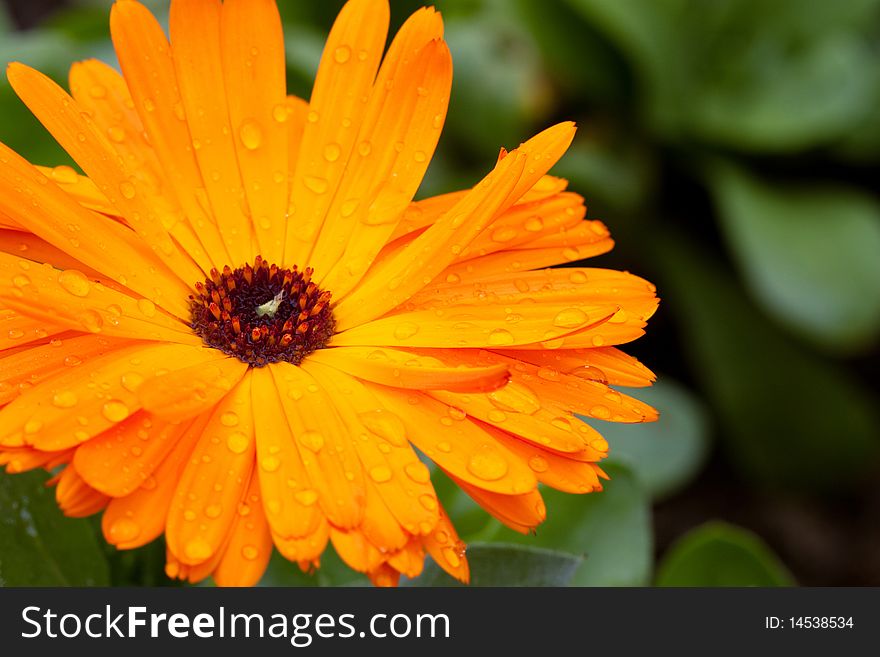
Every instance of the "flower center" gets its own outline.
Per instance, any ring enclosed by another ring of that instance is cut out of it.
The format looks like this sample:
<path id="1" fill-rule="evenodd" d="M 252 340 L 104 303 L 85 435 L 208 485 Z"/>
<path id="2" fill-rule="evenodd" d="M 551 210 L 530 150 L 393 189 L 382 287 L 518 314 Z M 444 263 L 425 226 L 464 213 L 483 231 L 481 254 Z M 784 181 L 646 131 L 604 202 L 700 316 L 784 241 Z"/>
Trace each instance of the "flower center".
<path id="1" fill-rule="evenodd" d="M 195 284 L 197 294 L 190 296 L 193 331 L 209 346 L 236 357 L 254 367 L 261 367 L 273 362 L 285 361 L 297 365 L 309 354 L 325 345 L 333 334 L 335 324 L 329 304 L 331 293 L 320 289 L 311 279 L 313 269 L 283 269 L 257 256 L 252 267 L 249 263 L 234 270 L 226 265 L 222 272 L 212 268 L 210 279 Z"/>

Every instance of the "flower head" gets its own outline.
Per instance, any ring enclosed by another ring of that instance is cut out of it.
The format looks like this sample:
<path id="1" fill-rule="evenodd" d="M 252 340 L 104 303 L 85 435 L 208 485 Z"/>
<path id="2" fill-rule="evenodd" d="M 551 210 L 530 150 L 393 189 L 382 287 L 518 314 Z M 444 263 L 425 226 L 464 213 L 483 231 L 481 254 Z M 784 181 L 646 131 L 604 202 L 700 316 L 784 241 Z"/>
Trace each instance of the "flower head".
<path id="1" fill-rule="evenodd" d="M 59 505 L 71 517 L 103 512 L 104 536 L 119 549 L 135 548 L 165 534 L 169 575 L 196 581 L 210 575 L 220 584 L 250 585 L 260 578 L 273 547 L 303 569 L 316 568 L 329 541 L 348 565 L 384 585 L 420 573 L 426 552 L 456 578 L 469 578 L 464 549 L 438 500 L 420 452 L 505 525 L 527 533 L 545 519 L 538 483 L 574 493 L 598 491 L 608 443 L 575 413 L 618 422 L 651 421 L 655 411 L 611 386 L 649 386 L 654 375 L 614 346 L 637 338 L 657 304 L 652 284 L 628 273 L 579 267 L 547 268 L 603 253 L 613 246 L 604 224 L 585 220 L 584 200 L 547 172 L 572 142 L 574 125 L 555 125 L 499 158 L 495 168 L 471 189 L 413 202 L 440 135 L 449 99 L 452 67 L 439 13 L 423 8 L 407 20 L 382 58 L 390 16 L 387 0 L 349 0 L 329 35 L 309 102 L 286 95 L 282 24 L 271 0 L 172 0 L 169 41 L 154 17 L 135 0 L 119 0 L 111 11 L 111 32 L 123 75 L 96 61 L 79 62 L 70 69 L 70 94 L 32 68 L 12 63 L 7 74 L 15 91 L 83 170 L 35 167 L 0 145 L 0 366 L 0 460 L 10 473 L 41 467 L 54 471 Z"/>

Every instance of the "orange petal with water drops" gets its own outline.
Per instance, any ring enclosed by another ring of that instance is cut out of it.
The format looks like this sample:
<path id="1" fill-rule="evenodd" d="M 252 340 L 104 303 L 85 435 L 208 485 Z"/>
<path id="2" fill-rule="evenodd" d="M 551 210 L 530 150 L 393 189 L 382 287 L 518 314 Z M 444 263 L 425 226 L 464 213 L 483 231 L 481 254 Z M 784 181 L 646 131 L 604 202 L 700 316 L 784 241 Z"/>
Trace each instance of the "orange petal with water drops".
<path id="1" fill-rule="evenodd" d="M 188 256 L 177 248 L 150 201 L 150 187 L 132 174 L 116 151 L 108 136 L 102 132 L 85 109 L 50 79 L 37 71 L 19 64 L 11 64 L 7 70 L 8 79 L 18 95 L 58 142 L 82 168 L 140 237 L 155 253 L 156 264 L 165 263 L 169 269 L 187 281 L 197 279 L 199 269 Z"/>
<path id="2" fill-rule="evenodd" d="M 125 80 L 115 68 L 97 60 L 86 60 L 73 64 L 69 74 L 71 95 L 92 114 L 96 126 L 107 135 L 115 151 L 122 159 L 127 170 L 142 183 L 145 196 L 166 229 L 203 271 L 208 271 L 212 265 L 198 237 L 192 229 L 174 192 L 169 185 L 164 184 L 165 174 L 141 121 Z M 99 190 L 100 199 L 92 199 L 84 195 L 88 188 L 72 190 L 83 205 L 112 216 L 120 214 Z M 71 191 L 68 185 L 61 185 L 65 191 Z"/>
<path id="3" fill-rule="evenodd" d="M 163 312 L 150 299 L 133 297 L 90 280 L 83 272 L 73 269 L 60 271 L 48 265 L 42 265 L 0 252 L 0 302 L 6 307 L 56 326 L 64 326 L 69 329 L 121 338 L 164 341 L 192 345 L 200 344 L 200 340 L 182 321 Z"/>
<path id="4" fill-rule="evenodd" d="M 79 518 L 90 516 L 106 507 L 110 498 L 91 487 L 81 478 L 73 466 L 69 465 L 55 478 L 57 482 L 56 491 L 56 501 L 66 516 Z"/>
<path id="5" fill-rule="evenodd" d="M 404 531 L 400 524 L 391 513 L 378 491 L 378 485 L 371 480 L 367 482 L 365 501 L 365 512 L 363 522 L 359 528 L 370 543 L 379 548 L 383 553 L 396 551 L 404 547 L 409 540 L 410 534 Z"/>
<path id="6" fill-rule="evenodd" d="M 373 585 L 379 588 L 388 588 L 398 586 L 401 573 L 387 563 L 383 563 L 370 572 L 366 573 Z"/>
<path id="7" fill-rule="evenodd" d="M 364 346 L 458 348 L 498 348 L 538 344 L 558 339 L 575 332 L 604 324 L 620 309 L 615 305 L 531 303 L 524 299 L 518 304 L 496 304 L 477 306 L 452 306 L 437 310 L 417 310 L 395 314 L 371 321 L 333 336 L 330 343 L 333 347 Z"/>
<path id="8" fill-rule="evenodd" d="M 424 552 L 421 541 L 418 537 L 411 537 L 410 541 L 402 548 L 388 557 L 387 563 L 397 571 L 411 579 L 419 576 L 423 570 L 424 562 Z"/>
<path id="9" fill-rule="evenodd" d="M 73 449 L 50 452 L 38 450 L 26 445 L 26 447 L 0 449 L 0 466 L 5 466 L 7 474 L 16 474 L 38 468 L 43 468 L 50 471 L 72 460 L 74 453 Z"/>
<path id="10" fill-rule="evenodd" d="M 393 232 L 396 224 L 420 185 L 437 143 L 448 106 L 452 75 L 451 54 L 441 38 L 442 24 L 439 15 L 430 9 L 423 9 L 412 17 L 398 33 L 381 68 L 368 105 L 356 152 L 351 157 L 310 259 L 317 272 L 330 271 L 322 283 L 340 298 L 356 285 Z"/>
<path id="11" fill-rule="evenodd" d="M 288 151 L 289 173 L 288 178 L 292 178 L 292 173 L 295 169 L 299 157 L 301 145 L 309 111 L 309 105 L 307 101 L 301 98 L 294 96 L 287 96 L 284 105 L 288 134 Z M 285 230 L 285 240 L 286 238 L 286 228 Z"/>
<path id="12" fill-rule="evenodd" d="M 476 424 L 466 419 L 463 413 L 422 394 L 373 385 L 370 389 L 382 406 L 399 418 L 405 427 L 407 438 L 423 453 L 441 467 L 475 486 L 505 494 L 522 494 L 535 488 L 538 482 L 530 469 L 519 459 L 503 447 Z"/>
<path id="13" fill-rule="evenodd" d="M 331 526 L 330 531 L 330 539 L 338 555 L 349 567 L 358 572 L 365 573 L 376 569 L 384 560 L 383 556 L 377 547 L 372 544 L 360 530 L 356 529 L 339 530 Z"/>
<path id="14" fill-rule="evenodd" d="M 435 531 L 422 538 L 422 543 L 427 551 L 438 565 L 451 576 L 467 585 L 470 579 L 469 566 L 465 554 L 465 546 L 459 537 L 445 510 L 441 507 L 439 511 L 439 519 Z"/>
<path id="15" fill-rule="evenodd" d="M 166 457 L 187 428 L 187 424 L 175 425 L 164 422 L 142 411 L 138 411 L 125 420 L 80 446 L 74 458 L 74 466 L 86 482 L 97 490 L 114 497 L 120 497 L 130 494 L 143 484 Z"/>
<path id="16" fill-rule="evenodd" d="M 6 229 L 0 229 L 0 251 L 18 256 L 39 263 L 47 263 L 58 269 L 77 269 L 81 271 L 93 280 L 99 280 L 104 284 L 118 290 L 124 289 L 110 278 L 86 265 L 68 253 L 47 242 L 33 233 Z"/>
<path id="17" fill-rule="evenodd" d="M 259 482 L 253 476 L 248 490 L 235 518 L 222 557 L 213 573 L 213 577 L 218 586 L 234 586 L 239 587 L 256 585 L 264 573 L 272 552 L 272 539 L 262 505 Z"/>
<path id="18" fill-rule="evenodd" d="M 605 454 L 589 445 L 602 437 L 588 425 L 571 415 L 544 403 L 540 396 L 532 389 L 513 382 L 499 391 L 499 395 L 478 393 L 459 394 L 442 391 L 427 391 L 427 395 L 484 423 L 516 435 L 539 446 L 566 454 L 578 454 L 584 460 L 597 460 Z"/>
<path id="19" fill-rule="evenodd" d="M 366 278 L 363 283 L 337 306 L 337 319 L 340 330 L 356 326 L 381 315 L 409 298 L 449 265 L 474 238 L 499 215 L 527 191 L 564 153 L 574 136 L 574 124 L 563 123 L 543 131 L 499 162 L 495 169 L 458 203 L 386 265 Z M 371 304 L 363 303 L 370 298 Z"/>
<path id="20" fill-rule="evenodd" d="M 47 167 L 35 165 L 36 169 L 53 182 L 82 206 L 86 208 L 114 218 L 120 221 L 124 221 L 119 215 L 118 210 L 114 207 L 91 179 L 78 173 L 66 164 L 54 167 Z"/>
<path id="21" fill-rule="evenodd" d="M 300 538 L 283 538 L 273 534 L 273 541 L 280 554 L 290 561 L 299 563 L 301 568 L 305 571 L 309 564 L 317 563 L 326 546 L 329 539 L 330 526 L 322 514 L 316 528 L 312 533 Z"/>
<path id="22" fill-rule="evenodd" d="M 250 378 L 246 376 L 215 408 L 180 478 L 168 516 L 166 539 L 170 550 L 181 562 L 192 566 L 212 560 L 223 545 L 248 487 L 254 465 L 255 447 Z"/>
<path id="23" fill-rule="evenodd" d="M 62 340 L 54 340 L 47 344 L 36 346 L 8 355 L 0 352 L 0 406 L 10 402 L 26 390 L 59 373 L 73 369 L 87 360 L 101 356 L 126 344 L 91 335 L 81 335 Z"/>
<path id="24" fill-rule="evenodd" d="M 223 45 L 221 41 L 221 21 L 222 5 L 219 0 L 198 0 L 194 2 L 172 2 L 169 20 L 174 66 L 182 104 L 188 119 L 189 134 L 211 210 L 228 251 L 234 263 L 241 263 L 253 257 L 251 225 L 237 157 L 230 117 L 223 67 Z"/>
<path id="25" fill-rule="evenodd" d="M 523 459 L 533 471 L 540 482 L 551 487 L 568 493 L 581 494 L 601 489 L 596 467 L 594 463 L 571 459 L 522 440 L 508 433 L 495 429 L 488 429 L 495 438 L 508 449 Z"/>
<path id="26" fill-rule="evenodd" d="M 552 367 L 561 372 L 589 380 L 604 382 L 613 385 L 633 387 L 648 387 L 656 381 L 656 375 L 639 361 L 614 347 L 591 348 L 546 350 L 502 350 L 497 352 L 521 361 L 532 363 L 541 367 Z"/>
<path id="27" fill-rule="evenodd" d="M 611 250 L 615 244 L 610 237 L 597 237 L 587 242 L 564 248 L 529 248 L 501 251 L 452 264 L 435 277 L 434 281 L 476 283 L 484 276 L 499 274 L 511 274 L 574 262 L 604 254 Z"/>
<path id="28" fill-rule="evenodd" d="M 319 350 L 308 356 L 311 361 L 319 362 L 349 373 L 358 378 L 393 387 L 408 388 L 419 390 L 440 389 L 462 392 L 477 392 L 493 390 L 504 385 L 509 378 L 506 366 L 502 364 L 472 367 L 451 365 L 442 362 L 442 351 L 437 351 L 436 356 L 416 354 L 408 351 L 389 348 L 359 347 L 338 347 Z"/>
<path id="29" fill-rule="evenodd" d="M 345 424 L 363 468 L 389 510 L 405 530 L 412 534 L 424 534 L 430 532 L 437 520 L 437 498 L 430 480 L 430 472 L 411 447 L 407 437 L 407 432 L 402 419 L 383 407 L 371 392 L 371 388 L 339 370 L 324 365 L 308 359 L 302 366 L 332 394 L 338 412 Z"/>
<path id="30" fill-rule="evenodd" d="M 337 414 L 333 400 L 326 390 L 304 369 L 285 362 L 279 362 L 269 367 L 277 386 L 279 397 L 306 471 L 318 496 L 317 502 L 329 521 L 338 528 L 357 527 L 363 519 L 364 475 L 347 430 Z"/>
<path id="31" fill-rule="evenodd" d="M 273 534 L 284 539 L 301 538 L 314 534 L 323 517 L 318 504 L 318 492 L 313 488 L 289 424 L 284 420 L 285 414 L 274 378 L 267 368 L 257 368 L 251 373 L 256 442 L 257 474 L 267 518 Z"/>
<path id="32" fill-rule="evenodd" d="M 537 489 L 521 495 L 503 495 L 492 493 L 470 485 L 451 475 L 451 479 L 457 484 L 485 510 L 491 515 L 512 529 L 526 535 L 546 519 L 546 507 L 540 493 Z"/>
<path id="33" fill-rule="evenodd" d="M 200 438 L 210 416 L 206 414 L 190 423 L 179 436 L 171 451 L 148 478 L 133 492 L 123 497 L 116 497 L 111 500 L 102 518 L 102 530 L 107 541 L 119 549 L 131 549 L 147 544 L 162 534 L 165 529 L 168 512 L 180 477 L 191 457 L 193 449 Z"/>
<path id="34" fill-rule="evenodd" d="M 171 48 L 160 25 L 148 10 L 137 1 L 116 2 L 111 9 L 110 26 L 113 44 L 135 107 L 165 175 L 165 181 L 172 190 L 191 226 L 198 236 L 212 265 L 221 269 L 231 259 L 215 222 L 209 211 L 210 203 L 205 193 L 200 171 L 195 157 L 185 111 L 178 87 Z"/>
<path id="35" fill-rule="evenodd" d="M 54 322 L 46 321 L 27 316 L 8 308 L 0 308 L 0 351 L 20 348 L 24 345 L 39 341 L 47 341 L 50 337 L 67 332 L 67 327 Z"/>
<path id="36" fill-rule="evenodd" d="M 350 0 L 341 10 L 328 36 L 318 70 L 309 105 L 309 111 L 289 195 L 290 203 L 288 214 L 292 230 L 287 231 L 284 262 L 305 262 L 335 194 L 354 147 L 386 41 L 390 12 L 387 0 Z"/>
<path id="37" fill-rule="evenodd" d="M 105 355 L 93 358 L 30 389 L 0 410 L 0 424 L 3 428 L 0 444 L 11 446 L 30 444 L 39 449 L 54 451 L 78 445 L 121 422 L 141 408 L 135 391 L 140 382 L 175 364 L 182 365 L 201 359 L 200 349 L 170 344 L 137 344 L 130 346 L 124 346 Z"/>
<path id="38" fill-rule="evenodd" d="M 247 365 L 238 359 L 229 357 L 215 349 L 203 349 L 203 361 L 148 379 L 138 390 L 138 397 L 144 408 L 159 417 L 172 422 L 180 421 L 194 417 L 211 409 L 231 390 L 236 386 L 248 370 Z"/>
<path id="39" fill-rule="evenodd" d="M 286 66 L 284 38 L 278 9 L 274 0 L 225 0 L 222 9 L 220 51 L 232 130 L 240 169 L 259 252 L 270 262 L 281 262 L 284 254 L 289 185 L 288 181 L 289 163 L 286 99 Z"/>
<path id="40" fill-rule="evenodd" d="M 117 222 L 84 208 L 26 161 L 0 143 L 0 210 L 15 218 L 22 226 L 61 250 L 69 253 L 84 264 L 176 313 L 185 316 L 188 311 L 186 301 L 189 288 L 181 279 L 161 264 L 149 247 L 130 230 Z"/>

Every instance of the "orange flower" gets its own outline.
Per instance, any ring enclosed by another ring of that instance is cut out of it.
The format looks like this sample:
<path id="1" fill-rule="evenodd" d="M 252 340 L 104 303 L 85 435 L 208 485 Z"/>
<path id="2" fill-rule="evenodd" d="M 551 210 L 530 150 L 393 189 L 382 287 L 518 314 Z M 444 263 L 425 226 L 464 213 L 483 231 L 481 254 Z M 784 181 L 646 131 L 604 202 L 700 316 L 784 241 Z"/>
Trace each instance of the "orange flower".
<path id="1" fill-rule="evenodd" d="M 609 387 L 651 385 L 653 374 L 614 346 L 637 338 L 657 305 L 654 286 L 634 275 L 601 269 L 547 267 L 607 252 L 613 244 L 603 223 L 585 220 L 584 200 L 547 172 L 566 150 L 576 130 L 570 122 L 554 126 L 500 157 L 494 169 L 472 189 L 412 202 L 439 139 L 447 108 L 453 68 L 439 13 L 422 8 L 405 23 L 382 59 L 389 20 L 387 0 L 350 0 L 329 35 L 310 102 L 286 95 L 282 24 L 271 0 L 173 0 L 169 42 L 152 14 L 134 0 L 119 0 L 111 11 L 111 32 L 123 75 L 96 61 L 77 62 L 70 71 L 71 96 L 36 70 L 12 63 L 7 74 L 16 92 L 86 173 L 36 167 L 0 146 L 0 320 L 0 460 L 10 473 L 41 467 L 57 471 L 57 501 L 69 516 L 102 512 L 106 540 L 124 550 L 166 535 L 169 576 L 197 581 L 211 574 L 221 586 L 257 583 L 273 548 L 304 569 L 316 567 L 329 540 L 345 562 L 383 586 L 420 573 L 426 551 L 451 575 L 468 581 L 464 547 L 439 503 L 417 448 L 498 520 L 525 533 L 546 517 L 537 483 L 574 493 L 599 490 L 607 442 L 574 412 L 623 423 L 655 419 L 652 408 Z"/>

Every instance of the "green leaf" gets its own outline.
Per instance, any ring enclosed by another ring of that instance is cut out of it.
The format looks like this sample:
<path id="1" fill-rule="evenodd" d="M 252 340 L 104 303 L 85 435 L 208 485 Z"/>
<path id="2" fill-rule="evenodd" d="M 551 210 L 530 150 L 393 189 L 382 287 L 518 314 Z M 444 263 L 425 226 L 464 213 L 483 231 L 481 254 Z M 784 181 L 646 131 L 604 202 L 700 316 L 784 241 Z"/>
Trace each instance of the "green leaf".
<path id="1" fill-rule="evenodd" d="M 878 454 L 876 402 L 840 367 L 803 348 L 760 313 L 710 255 L 681 234 L 668 230 L 651 238 L 661 269 L 658 283 L 667 312 L 672 312 L 679 322 L 682 354 L 688 359 L 701 387 L 718 415 L 720 434 L 730 461 L 749 477 L 777 487 L 840 492 L 847 483 L 855 484 L 868 473 Z"/>
<path id="2" fill-rule="evenodd" d="M 470 587 L 511 587 L 515 586 L 548 587 L 567 586 L 570 582 L 584 558 L 578 556 L 552 550 L 514 545 L 494 544 L 472 544 L 466 552 L 471 576 Z M 434 586 L 464 586 L 443 571 L 432 560 L 427 559 L 424 571 L 420 577 L 411 581 L 410 585 L 421 587 Z"/>
<path id="3" fill-rule="evenodd" d="M 612 479 L 604 483 L 604 491 L 585 495 L 573 495 L 545 488 L 541 490 L 547 509 L 547 520 L 538 527 L 534 536 L 523 536 L 494 522 L 495 533 L 484 533 L 485 540 L 500 541 L 561 550 L 586 557 L 570 583 L 575 586 L 644 586 L 649 582 L 652 560 L 652 538 L 649 500 L 633 473 L 623 466 L 610 464 L 605 468 Z"/>
<path id="4" fill-rule="evenodd" d="M 16 475 L 0 474 L 0 573 L 0 586 L 105 586 L 109 584 L 109 571 L 104 555 L 88 520 L 65 518 L 58 509 L 52 489 L 45 487 L 46 472 L 30 472 Z"/>
<path id="5" fill-rule="evenodd" d="M 877 0 L 841 0 L 832 4 L 797 0 L 717 0 L 709 3 L 701 0 L 567 0 L 572 7 L 616 42 L 632 63 L 647 99 L 640 104 L 653 128 L 666 137 L 678 140 L 685 135 L 735 148 L 765 152 L 795 151 L 831 142 L 848 134 L 854 124 L 874 112 L 875 91 L 880 78 L 873 65 Z"/>
<path id="6" fill-rule="evenodd" d="M 731 166 L 721 165 L 713 168 L 710 180 L 727 240 L 751 292 L 770 315 L 796 332 L 837 351 L 858 351 L 872 344 L 880 334 L 880 204 L 873 198 L 854 189 L 821 185 L 806 186 L 772 185 Z"/>
<path id="7" fill-rule="evenodd" d="M 794 584 L 793 578 L 784 565 L 759 537 L 748 531 L 722 522 L 710 522 L 688 533 L 671 548 L 658 567 L 656 585 L 667 587 L 729 587 L 754 586 L 767 587 L 790 586 Z"/>
<path id="8" fill-rule="evenodd" d="M 687 485 L 703 466 L 709 452 L 708 420 L 705 409 L 692 393 L 668 377 L 661 376 L 653 387 L 631 391 L 634 396 L 658 409 L 660 413 L 659 421 L 643 424 L 627 424 L 590 420 L 611 445 L 608 463 L 620 463 L 628 466 L 651 496 L 656 499 L 666 497 Z"/>

